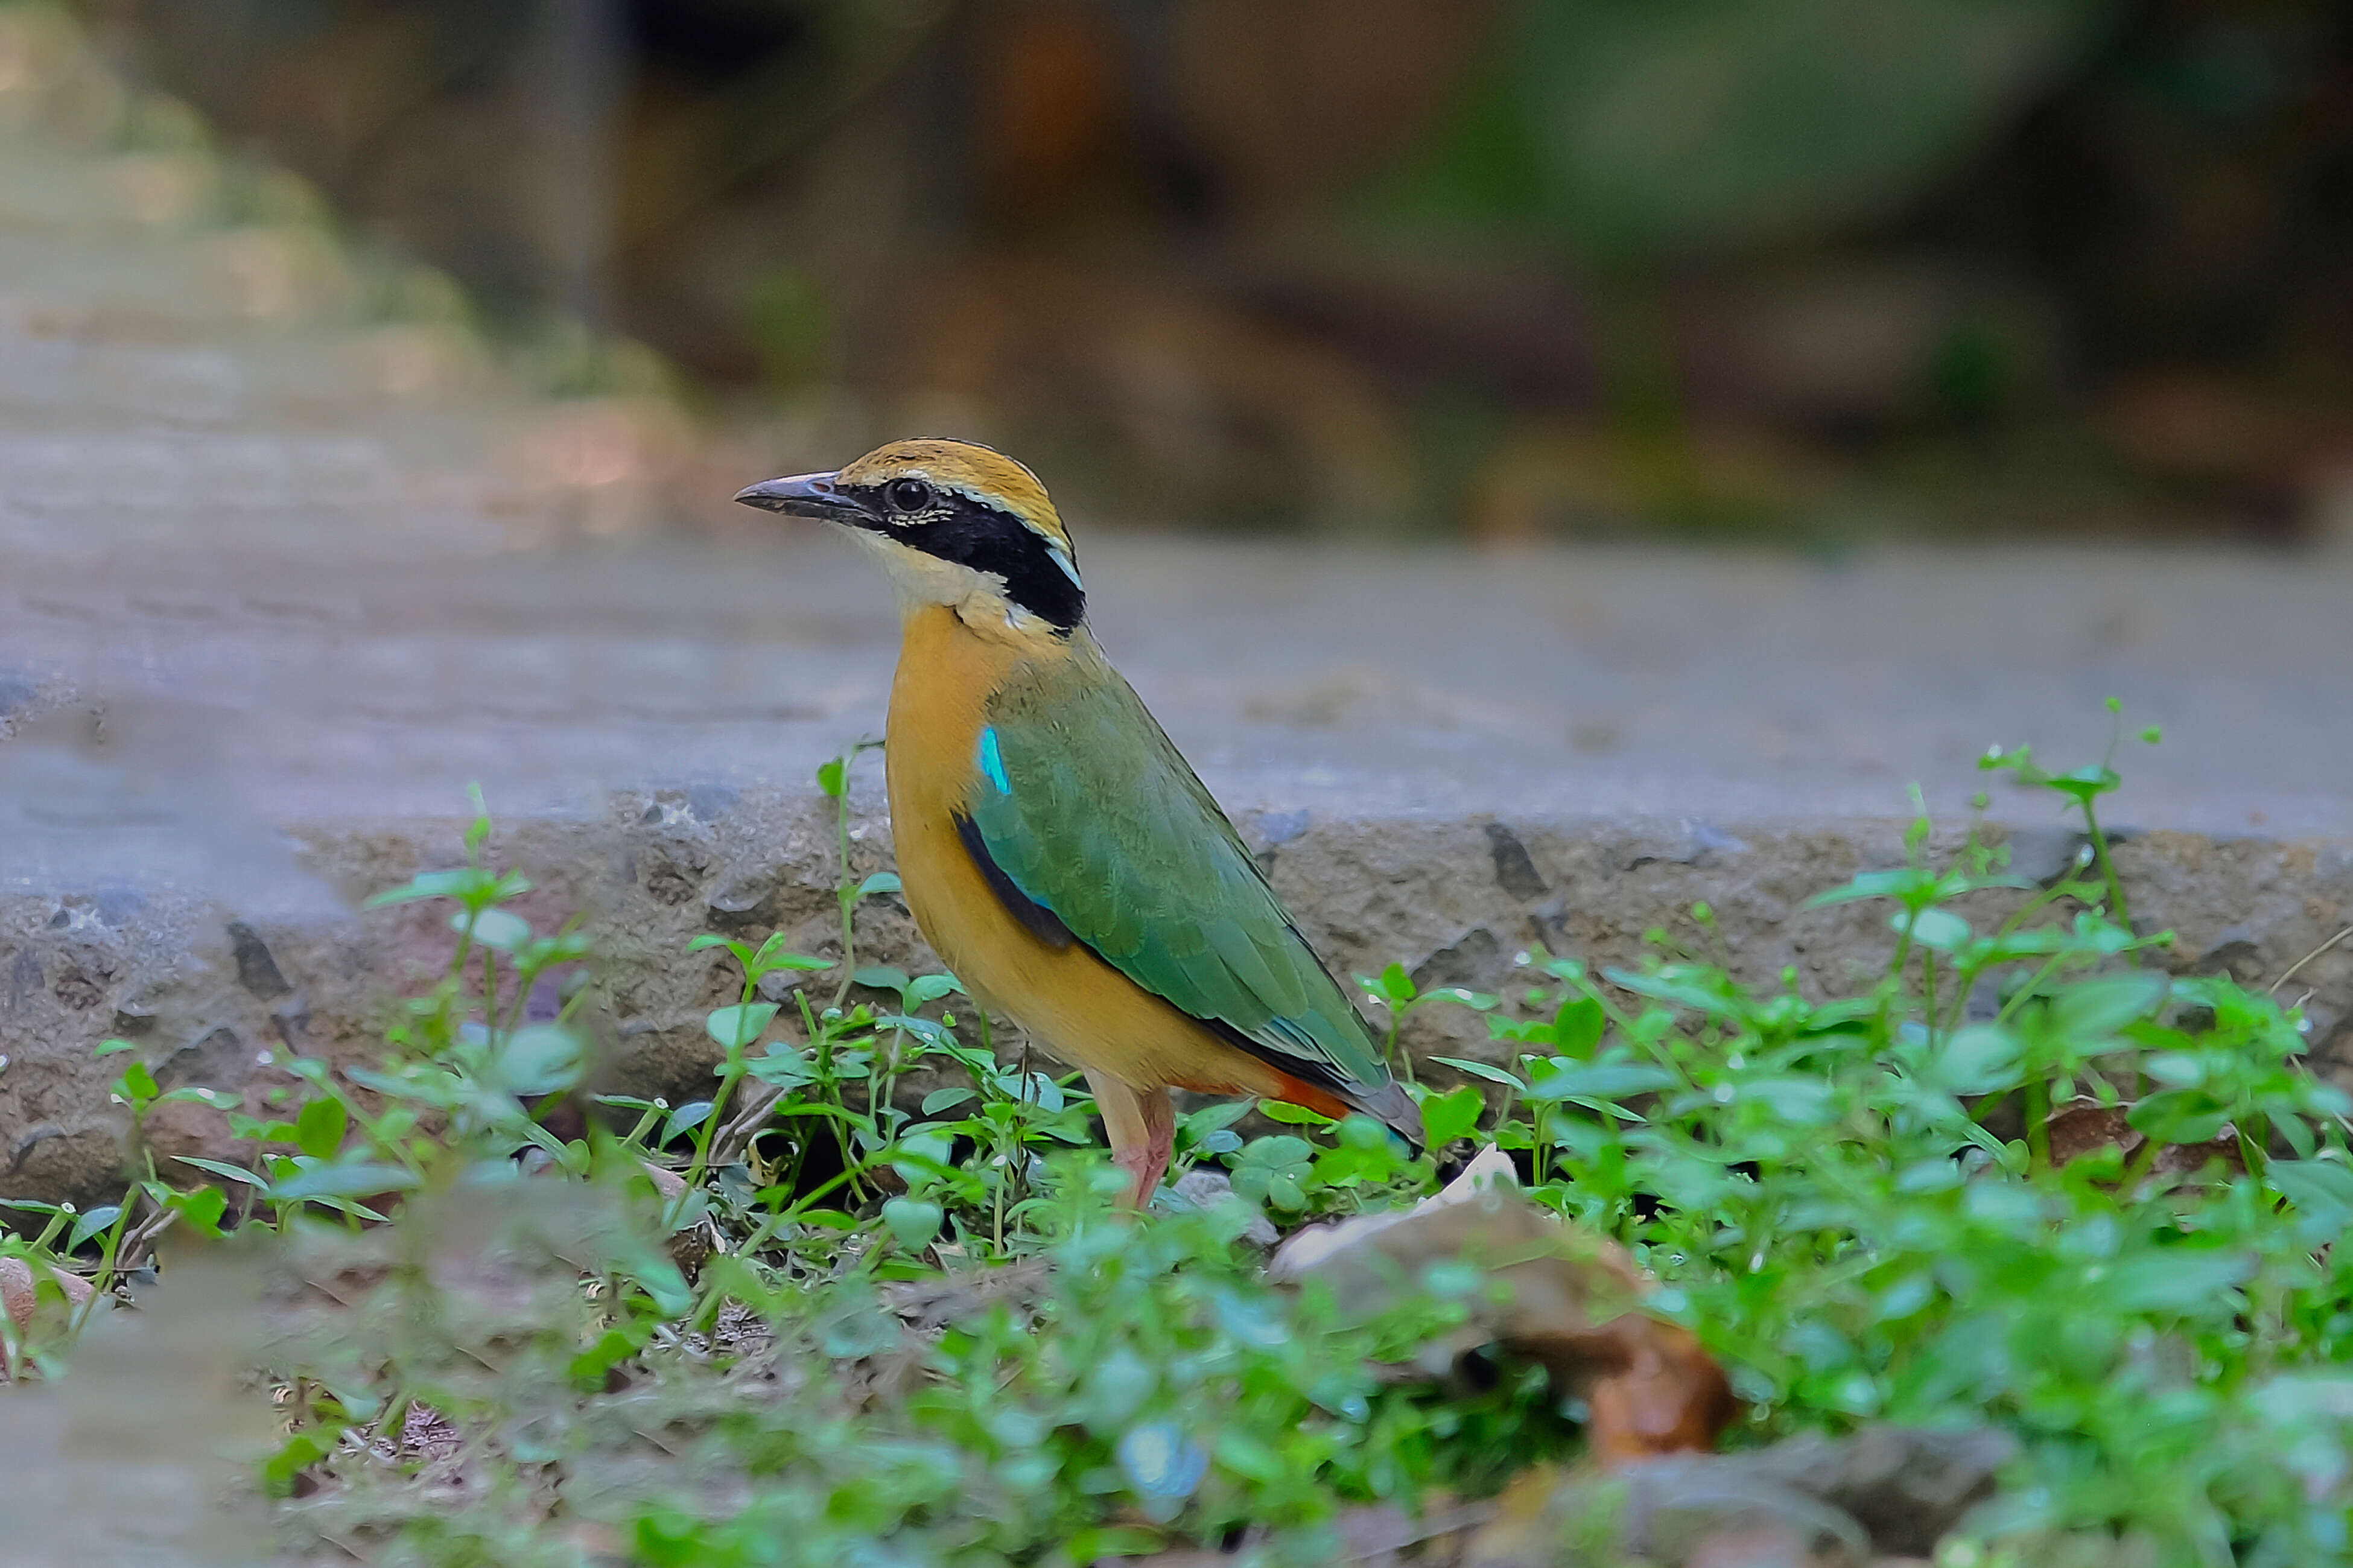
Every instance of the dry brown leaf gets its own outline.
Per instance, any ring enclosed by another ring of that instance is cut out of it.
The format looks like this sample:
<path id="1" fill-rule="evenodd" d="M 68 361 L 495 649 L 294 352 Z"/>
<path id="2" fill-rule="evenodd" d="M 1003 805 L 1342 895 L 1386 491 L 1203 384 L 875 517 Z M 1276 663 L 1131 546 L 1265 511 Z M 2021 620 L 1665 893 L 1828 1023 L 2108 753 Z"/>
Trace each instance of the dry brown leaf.
<path id="1" fill-rule="evenodd" d="M 1442 1192 L 1409 1211 L 1362 1216 L 1294 1235 L 1270 1261 L 1269 1278 L 1278 1282 L 1321 1281 L 1354 1312 L 1370 1316 L 1421 1283 L 1435 1264 L 1473 1263 L 1507 1287 L 1500 1300 L 1482 1301 L 1462 1331 L 1430 1347 L 1418 1365 L 1426 1375 L 1441 1373 L 1470 1352 L 1490 1343 L 1545 1364 L 1557 1388 L 1584 1396 L 1592 1411 L 1588 1436 L 1598 1457 L 1612 1464 L 1656 1454 L 1708 1450 L 1736 1411 L 1728 1381 L 1690 1332 L 1645 1316 L 1636 1310 L 1650 1283 L 1615 1243 L 1562 1222 L 1522 1195 L 1505 1155 L 1490 1148 Z"/>
<path id="2" fill-rule="evenodd" d="M 2129 1156 L 2144 1141 L 2143 1135 L 2127 1124 L 2126 1108 L 2077 1104 L 2051 1116 L 2045 1128 L 2050 1161 L 2060 1167 L 2113 1146 Z"/>
<path id="3" fill-rule="evenodd" d="M 2147 1137 L 2128 1124 L 2129 1107 L 2103 1107 L 2080 1103 L 2055 1113 L 2045 1125 L 2051 1163 L 2058 1167 L 2113 1147 L 2129 1159 L 2143 1150 Z M 2217 1160 L 2227 1169 L 2244 1174 L 2244 1155 L 2235 1133 L 2227 1129 L 2211 1142 L 2191 1144 L 2167 1144 L 2159 1149 L 2148 1167 L 2152 1174 L 2189 1176 Z"/>
<path id="4" fill-rule="evenodd" d="M 657 1198 L 665 1205 L 674 1204 L 683 1198 L 689 1187 L 682 1174 L 649 1161 L 639 1161 L 640 1167 L 654 1187 Z"/>
<path id="5" fill-rule="evenodd" d="M 45 1310 L 33 1267 L 20 1257 L 0 1258 L 0 1309 L 20 1332 L 36 1325 Z M 65 1311 L 79 1311 L 90 1299 L 95 1289 L 88 1280 L 67 1270 L 51 1267 L 47 1273 L 65 1297 Z M 47 1311 L 54 1314 L 59 1311 L 53 1296 L 47 1299 Z M 5 1381 L 5 1372 L 0 1369 L 0 1381 Z"/>
<path id="6" fill-rule="evenodd" d="M 1463 1560 L 1466 1568 L 1549 1568 L 1630 1558 L 1672 1568 L 1823 1568 L 1926 1556 L 1971 1507 L 1991 1494 L 1995 1473 L 2018 1451 L 2015 1441 L 1997 1430 L 1943 1433 L 1879 1426 L 1837 1440 L 1809 1434 L 1748 1454 L 1661 1456 L 1609 1471 L 1546 1467 L 1525 1473 L 1505 1490 L 1495 1519 L 1474 1538 Z"/>

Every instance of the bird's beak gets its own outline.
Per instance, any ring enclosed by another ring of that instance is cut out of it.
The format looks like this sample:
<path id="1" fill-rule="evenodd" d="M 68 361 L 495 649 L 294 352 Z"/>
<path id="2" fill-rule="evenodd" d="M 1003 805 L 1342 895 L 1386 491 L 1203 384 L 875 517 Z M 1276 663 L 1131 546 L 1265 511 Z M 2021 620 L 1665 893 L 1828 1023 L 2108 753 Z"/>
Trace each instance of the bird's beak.
<path id="1" fill-rule="evenodd" d="M 867 520 L 869 510 L 863 504 L 836 489 L 836 473 L 821 472 L 771 479 L 744 488 L 733 498 L 739 503 L 777 512 L 853 525 Z"/>

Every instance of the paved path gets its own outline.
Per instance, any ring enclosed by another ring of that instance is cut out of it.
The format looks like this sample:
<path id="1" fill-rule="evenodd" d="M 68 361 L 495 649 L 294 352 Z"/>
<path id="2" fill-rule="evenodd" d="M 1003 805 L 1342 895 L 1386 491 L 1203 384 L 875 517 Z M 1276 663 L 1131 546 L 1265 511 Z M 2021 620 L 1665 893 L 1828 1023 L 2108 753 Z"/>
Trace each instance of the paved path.
<path id="1" fill-rule="evenodd" d="M 2207 555 L 1885 554 L 1831 567 L 1778 557 L 1547 552 L 1504 557 L 1394 554 L 1140 542 L 1082 537 L 1102 638 L 1222 795 L 1240 811 L 1702 822 L 1816 821 L 1900 814 L 1914 781 L 1948 815 L 1987 783 L 1972 764 L 1988 744 L 2030 742 L 2055 764 L 2076 765 L 2106 751 L 2109 694 L 2168 739 L 2120 747 L 2119 823 L 2227 836 L 2353 836 L 2353 572 L 2317 561 Z M 0 555 L 0 690 L 27 709 L 111 698 L 123 828 L 174 822 L 195 837 L 295 821 L 455 812 L 476 780 L 504 812 L 594 811 L 611 788 L 802 785 L 819 760 L 881 727 L 896 626 L 881 578 L 839 541 L 779 531 L 772 546 L 725 551 L 681 542 L 416 562 L 281 560 L 184 538 L 101 559 Z M 0 867 L 108 858 L 87 770 L 0 760 L 16 810 Z M 2024 824 L 2052 820 L 2049 804 L 1995 777 L 1994 815 Z M 76 536 L 85 545 L 111 521 L 94 504 Z M 48 788 L 56 820 L 24 813 Z"/>

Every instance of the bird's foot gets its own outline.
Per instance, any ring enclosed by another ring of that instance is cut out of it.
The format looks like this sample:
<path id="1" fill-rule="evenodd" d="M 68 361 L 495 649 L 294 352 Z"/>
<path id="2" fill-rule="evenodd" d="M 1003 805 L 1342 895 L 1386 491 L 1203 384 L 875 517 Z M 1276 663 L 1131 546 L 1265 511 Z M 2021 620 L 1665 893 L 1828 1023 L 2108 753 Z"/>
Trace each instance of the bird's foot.
<path id="1" fill-rule="evenodd" d="M 1173 1155 L 1173 1142 L 1124 1150 L 1114 1154 L 1113 1163 L 1131 1176 L 1131 1185 L 1125 1198 L 1127 1205 L 1140 1211 L 1149 1208 L 1165 1175 Z"/>
<path id="2" fill-rule="evenodd" d="M 1103 1116 L 1114 1163 L 1131 1176 L 1126 1202 L 1139 1211 L 1148 1207 L 1174 1155 L 1175 1120 L 1173 1104 L 1165 1087 L 1137 1088 L 1090 1068 L 1085 1072 Z"/>

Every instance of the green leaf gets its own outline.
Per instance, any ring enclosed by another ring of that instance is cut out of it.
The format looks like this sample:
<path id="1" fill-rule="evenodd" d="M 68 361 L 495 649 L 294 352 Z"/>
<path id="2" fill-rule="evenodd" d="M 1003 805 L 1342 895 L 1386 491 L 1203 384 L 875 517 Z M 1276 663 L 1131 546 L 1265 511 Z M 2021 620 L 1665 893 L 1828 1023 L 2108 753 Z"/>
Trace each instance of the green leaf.
<path id="1" fill-rule="evenodd" d="M 1229 1163 L 1230 1177 L 1235 1192 L 1248 1200 L 1293 1212 L 1304 1208 L 1306 1201 L 1302 1183 L 1308 1177 L 1315 1150 L 1303 1140 L 1283 1133 L 1253 1140 Z"/>
<path id="2" fill-rule="evenodd" d="M 118 1081 L 119 1092 L 134 1103 L 152 1101 L 161 1091 L 152 1073 L 144 1064 L 135 1061 L 129 1065 Z"/>
<path id="3" fill-rule="evenodd" d="M 1841 887 L 1813 896 L 1805 901 L 1804 908 L 1818 908 L 1852 900 L 1901 896 L 1915 889 L 1926 879 L 1926 875 L 1913 867 L 1862 872 Z"/>
<path id="4" fill-rule="evenodd" d="M 267 1180 L 256 1173 L 232 1163 L 198 1157 L 174 1155 L 173 1159 L 219 1177 L 238 1182 L 260 1190 L 267 1195 L 269 1187 Z"/>
<path id="5" fill-rule="evenodd" d="M 119 1205 L 109 1205 L 89 1210 L 78 1217 L 69 1233 L 69 1249 L 79 1248 L 92 1237 L 112 1226 L 122 1211 Z"/>
<path id="6" fill-rule="evenodd" d="M 2081 800 L 2086 800 L 2102 794 L 2112 792 L 2121 785 L 2121 778 L 2113 769 L 2104 765 L 2093 764 L 2054 776 L 2048 781 L 2049 787 Z"/>
<path id="7" fill-rule="evenodd" d="M 134 1043 L 129 1040 L 117 1037 L 110 1037 L 100 1042 L 93 1050 L 94 1058 L 136 1049 Z"/>
<path id="8" fill-rule="evenodd" d="M 1280 1123 L 1317 1127 L 1333 1126 L 1335 1119 L 1311 1110 L 1279 1100 L 1262 1100 L 1258 1106 L 1259 1112 L 1271 1121 Z"/>
<path id="9" fill-rule="evenodd" d="M 905 988 L 905 999 L 911 1006 L 921 1006 L 951 994 L 963 994 L 963 986 L 952 974 L 934 973 L 915 977 Z"/>
<path id="10" fill-rule="evenodd" d="M 1359 1183 L 1379 1183 L 1394 1173 L 1397 1163 L 1393 1156 L 1352 1149 L 1332 1149 L 1322 1152 L 1311 1166 L 1314 1181 L 1324 1185 L 1343 1185 Z"/>
<path id="11" fill-rule="evenodd" d="M 2168 996 L 2170 979 L 2159 971 L 2142 970 L 2084 980 L 2055 992 L 2052 1000 L 2051 1017 L 2054 1028 L 2081 1039 L 2105 1039 L 2151 1012 Z"/>
<path id="12" fill-rule="evenodd" d="M 1197 1140 L 1230 1127 L 1249 1114 L 1258 1103 L 1247 1098 L 1216 1102 L 1187 1114 L 1179 1120 L 1187 1132 Z"/>
<path id="13" fill-rule="evenodd" d="M 944 1051 L 954 1051 L 957 1045 L 954 1036 L 941 1024 L 917 1016 L 892 1014 L 875 1017 L 872 1024 L 879 1029 L 887 1028 L 913 1035 L 931 1047 Z"/>
<path id="14" fill-rule="evenodd" d="M 1410 975 L 1401 963 L 1392 962 L 1377 977 L 1358 973 L 1352 976 L 1356 983 L 1366 993 L 1395 1008 L 1401 1008 L 1415 997 L 1416 988 Z"/>
<path id="15" fill-rule="evenodd" d="M 1256 1163 L 1273 1165 L 1291 1163 L 1303 1164 L 1314 1152 L 1313 1146 L 1301 1138 L 1287 1134 L 1276 1134 L 1257 1139 L 1250 1144 L 1245 1158 Z"/>
<path id="16" fill-rule="evenodd" d="M 742 1047 L 754 1043 L 775 1018 L 779 1009 L 777 1004 L 762 1002 L 732 1005 L 712 1010 L 706 1017 L 706 1031 L 712 1039 L 723 1047 Z"/>
<path id="17" fill-rule="evenodd" d="M 1584 1099 L 1613 1101 L 1625 1097 L 1672 1088 L 1680 1081 L 1675 1075 L 1662 1068 L 1641 1062 L 1584 1063 L 1552 1058 L 1548 1064 L 1531 1066 L 1531 1081 L 1524 1095 L 1532 1101 Z"/>
<path id="18" fill-rule="evenodd" d="M 666 1121 L 660 1142 L 667 1142 L 694 1130 L 709 1118 L 714 1109 L 713 1102 L 708 1100 L 700 1100 L 679 1106 Z"/>
<path id="19" fill-rule="evenodd" d="M 2248 1279 L 2254 1271 L 2254 1259 L 2236 1254 L 2169 1248 L 2118 1265 L 2108 1272 L 2098 1286 L 2102 1304 L 2112 1311 L 2229 1316 L 2236 1308 L 2227 1292 Z"/>
<path id="20" fill-rule="evenodd" d="M 301 1108 L 295 1119 L 295 1143 L 301 1152 L 321 1160 L 329 1159 L 339 1150 L 348 1129 L 349 1118 L 344 1106 L 337 1100 L 328 1098 L 311 1100 Z"/>
<path id="21" fill-rule="evenodd" d="M 2020 1079 L 2024 1047 L 2014 1032 L 1991 1022 L 1968 1025 L 1954 1033 L 1932 1062 L 1926 1077 L 1936 1087 L 1954 1096 L 1979 1096 L 2014 1086 Z"/>
<path id="22" fill-rule="evenodd" d="M 613 1369 L 636 1356 L 644 1346 L 640 1336 L 619 1328 L 609 1329 L 572 1358 L 566 1372 L 574 1387 L 585 1393 L 603 1393 Z"/>
<path id="23" fill-rule="evenodd" d="M 926 1116 L 932 1116 L 976 1098 L 976 1092 L 968 1087 L 949 1087 L 933 1091 L 925 1096 L 921 1103 L 922 1113 Z"/>
<path id="24" fill-rule="evenodd" d="M 306 1430 L 294 1433 L 260 1467 L 267 1491 L 273 1497 L 284 1498 L 291 1494 L 298 1475 L 335 1451 L 332 1435 Z"/>
<path id="25" fill-rule="evenodd" d="M 848 758 L 835 757 L 819 765 L 815 775 L 816 781 L 822 793 L 829 798 L 839 799 L 845 795 Z"/>
<path id="26" fill-rule="evenodd" d="M 882 871 L 871 874 L 861 881 L 856 890 L 855 897 L 861 899 L 881 894 L 897 894 L 902 891 L 901 878 L 893 872 Z"/>
<path id="27" fill-rule="evenodd" d="M 891 1163 L 899 1174 L 912 1184 L 955 1173 L 951 1160 L 954 1149 L 954 1134 L 940 1128 L 929 1127 L 907 1132 L 891 1150 Z"/>
<path id="28" fill-rule="evenodd" d="M 1417 993 L 1415 983 L 1401 963 L 1393 962 L 1381 972 L 1379 983 L 1383 992 L 1392 1002 L 1401 1004 L 1412 1000 Z"/>
<path id="29" fill-rule="evenodd" d="M 807 1084 L 812 1080 L 814 1069 L 805 1051 L 788 1042 L 773 1042 L 763 1055 L 752 1058 L 746 1065 L 750 1074 L 766 1083 L 786 1088 Z"/>
<path id="30" fill-rule="evenodd" d="M 929 1200 L 898 1195 L 887 1201 L 882 1207 L 882 1218 L 894 1237 L 912 1251 L 928 1245 L 937 1234 L 944 1218 L 944 1212 L 941 1205 Z"/>
<path id="31" fill-rule="evenodd" d="M 459 897 L 489 889 L 495 879 L 484 868 L 470 867 L 419 874 L 402 886 L 376 893 L 365 900 L 365 907 L 375 908 L 419 900 Z"/>
<path id="32" fill-rule="evenodd" d="M 316 1164 L 301 1167 L 273 1184 L 269 1195 L 274 1202 L 292 1202 L 318 1198 L 361 1198 L 412 1190 L 420 1184 L 417 1175 L 403 1167 L 370 1163 L 356 1163 L 349 1164 Z"/>
<path id="33" fill-rule="evenodd" d="M 207 1185 L 190 1190 L 175 1192 L 166 1201 L 166 1207 L 181 1215 L 182 1219 L 204 1235 L 216 1237 L 220 1235 L 220 1222 L 227 1211 L 227 1194 L 219 1187 Z"/>
<path id="34" fill-rule="evenodd" d="M 2229 1118 L 2228 1110 L 2197 1090 L 2167 1090 L 2144 1099 L 2129 1110 L 2126 1120 L 2129 1126 L 2159 1143 L 2191 1144 L 2210 1142 L 2219 1135 Z"/>
<path id="35" fill-rule="evenodd" d="M 473 942 L 497 951 L 512 952 L 526 944 L 532 940 L 532 929 L 527 921 L 509 910 L 494 908 L 454 911 L 449 921 L 451 929 L 462 934 L 470 932 Z"/>
<path id="36" fill-rule="evenodd" d="M 1450 1003 L 1482 1012 L 1490 1011 L 1500 1004 L 1500 997 L 1492 994 L 1475 992 L 1461 986 L 1447 986 L 1423 993 L 1413 1000 L 1416 1006 L 1433 1002 Z"/>
<path id="37" fill-rule="evenodd" d="M 530 1025 L 515 1031 L 502 1046 L 491 1076 L 494 1086 L 521 1100 L 561 1092 L 577 1081 L 584 1068 L 586 1058 L 582 1043 L 571 1031 L 555 1024 Z"/>
<path id="38" fill-rule="evenodd" d="M 1448 1057 L 1434 1057 L 1429 1059 L 1437 1064 L 1450 1067 L 1459 1071 L 1513 1089 L 1516 1091 L 1525 1090 L 1525 1086 L 1521 1079 L 1505 1070 L 1489 1064 Z"/>
<path id="39" fill-rule="evenodd" d="M 1766 1105 L 1778 1120 L 1801 1126 L 1821 1125 L 1831 1120 L 1836 1110 L 1836 1095 L 1830 1085 L 1819 1079 L 1788 1075 L 1770 1075 L 1747 1078 L 1736 1083 L 1736 1100 Z"/>
<path id="40" fill-rule="evenodd" d="M 1971 929 L 1966 920 L 1947 910 L 1931 908 L 1915 911 L 1899 910 L 1889 920 L 1890 928 L 1901 933 L 1908 930 L 1915 943 L 1937 951 L 1953 952 L 1965 944 L 1970 940 Z"/>
<path id="41" fill-rule="evenodd" d="M 687 952 L 691 953 L 718 947 L 725 947 L 734 952 L 740 960 L 745 960 L 748 951 L 744 945 L 723 936 L 713 933 L 702 933 L 693 938 L 688 944 Z"/>
<path id="42" fill-rule="evenodd" d="M 1602 1037 L 1607 1021 L 1605 1009 L 1598 1000 L 1590 996 L 1579 996 L 1564 1004 L 1556 1015 L 1551 1026 L 1554 1047 L 1560 1055 L 1579 1058 L 1589 1056 Z"/>
<path id="43" fill-rule="evenodd" d="M 1394 1175 L 1401 1163 L 1394 1136 L 1377 1121 L 1360 1114 L 1352 1114 L 1337 1125 L 1338 1147 L 1322 1152 L 1313 1164 L 1314 1178 L 1327 1184 L 1356 1180 L 1384 1181 Z"/>
<path id="44" fill-rule="evenodd" d="M 2311 1222 L 2306 1233 L 2316 1240 L 2334 1240 L 2353 1229 L 2353 1169 L 2337 1160 L 2272 1160 L 2264 1166 L 2263 1180 Z"/>
<path id="45" fill-rule="evenodd" d="M 832 961 L 785 951 L 787 933 L 780 931 L 773 933 L 765 940 L 746 967 L 749 971 L 760 975 L 779 969 L 813 972 L 834 968 Z"/>
<path id="46" fill-rule="evenodd" d="M 856 970 L 851 977 L 854 984 L 870 988 L 897 993 L 905 990 L 912 979 L 905 970 L 887 965 L 866 965 Z"/>
<path id="47" fill-rule="evenodd" d="M 1436 1151 L 1472 1132 L 1484 1109 L 1484 1096 L 1475 1086 L 1462 1085 L 1442 1094 L 1430 1094 L 1420 1106 L 1429 1149 Z"/>
<path id="48" fill-rule="evenodd" d="M 1107 1558 L 1146 1556 L 1161 1551 L 1168 1539 L 1160 1533 L 1129 1525 L 1084 1528 L 1068 1538 L 1060 1554 L 1071 1563 L 1090 1563 Z"/>

